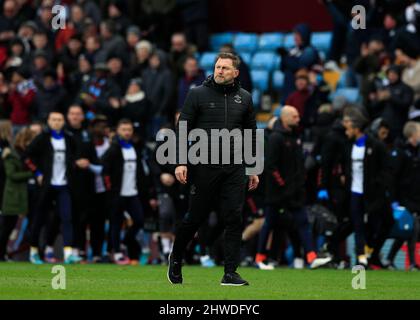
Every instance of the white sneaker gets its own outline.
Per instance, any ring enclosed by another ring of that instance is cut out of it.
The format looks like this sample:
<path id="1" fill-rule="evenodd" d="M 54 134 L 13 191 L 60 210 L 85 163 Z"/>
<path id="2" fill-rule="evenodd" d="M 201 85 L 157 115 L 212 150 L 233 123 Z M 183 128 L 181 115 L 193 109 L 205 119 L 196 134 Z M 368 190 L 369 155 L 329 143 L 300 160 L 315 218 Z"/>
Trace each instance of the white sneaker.
<path id="1" fill-rule="evenodd" d="M 331 257 L 328 257 L 324 258 L 317 258 L 311 263 L 310 267 L 311 269 L 315 269 L 320 267 L 330 262 L 332 259 Z"/>
<path id="2" fill-rule="evenodd" d="M 304 260 L 301 258 L 294 258 L 293 265 L 294 269 L 303 269 L 304 267 Z"/>
<path id="3" fill-rule="evenodd" d="M 274 270 L 274 266 L 270 264 L 267 264 L 263 262 L 260 262 L 256 263 L 256 264 L 258 268 L 258 269 L 263 270 Z"/>

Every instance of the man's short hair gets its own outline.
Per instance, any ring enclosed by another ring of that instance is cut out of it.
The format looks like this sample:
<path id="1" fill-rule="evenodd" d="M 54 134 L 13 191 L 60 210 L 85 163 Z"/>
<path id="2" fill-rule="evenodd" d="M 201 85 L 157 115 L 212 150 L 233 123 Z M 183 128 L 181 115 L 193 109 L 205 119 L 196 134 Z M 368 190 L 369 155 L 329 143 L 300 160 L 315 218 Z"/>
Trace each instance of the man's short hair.
<path id="1" fill-rule="evenodd" d="M 408 139 L 414 135 L 414 134 L 420 130 L 420 123 L 413 121 L 408 121 L 404 126 L 403 131 L 403 135 Z"/>
<path id="2" fill-rule="evenodd" d="M 129 119 L 128 118 L 124 118 L 120 120 L 119 120 L 117 124 L 117 128 L 118 128 L 122 125 L 129 125 L 133 126 L 133 122 Z"/>
<path id="3" fill-rule="evenodd" d="M 238 69 L 240 64 L 240 58 L 236 55 L 232 53 L 224 52 L 217 54 L 216 62 L 219 59 L 228 59 L 232 60 L 232 63 L 235 69 Z"/>
<path id="4" fill-rule="evenodd" d="M 359 130 L 364 131 L 368 125 L 369 123 L 368 119 L 366 118 L 360 110 L 356 109 L 348 109 L 350 110 L 346 110 L 346 112 L 344 115 L 344 116 L 349 118 L 351 122 L 353 127 L 356 128 L 361 129 Z"/>

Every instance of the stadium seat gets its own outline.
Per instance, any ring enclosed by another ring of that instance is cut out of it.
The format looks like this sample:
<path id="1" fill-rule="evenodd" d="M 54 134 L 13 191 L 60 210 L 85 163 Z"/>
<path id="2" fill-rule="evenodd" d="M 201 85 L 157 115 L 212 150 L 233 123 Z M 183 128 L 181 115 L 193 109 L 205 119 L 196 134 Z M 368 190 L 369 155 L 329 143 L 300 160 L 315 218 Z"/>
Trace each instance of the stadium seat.
<path id="1" fill-rule="evenodd" d="M 245 62 L 245 64 L 250 65 L 252 60 L 252 56 L 251 53 L 246 52 L 242 52 L 241 54 L 240 52 L 240 57 L 243 62 Z"/>
<path id="2" fill-rule="evenodd" d="M 222 46 L 229 43 L 231 44 L 233 43 L 234 35 L 233 33 L 227 32 L 226 33 L 222 33 L 214 34 L 210 36 L 210 42 L 211 50 L 218 52 L 221 46 Z"/>
<path id="3" fill-rule="evenodd" d="M 280 58 L 276 53 L 270 52 L 257 52 L 253 57 L 252 59 L 251 68 L 255 70 L 264 70 L 271 71 L 278 67 Z"/>
<path id="4" fill-rule="evenodd" d="M 283 46 L 288 49 L 289 49 L 295 46 L 294 38 L 294 34 L 293 33 L 289 33 L 285 35 L 284 40 Z"/>
<path id="5" fill-rule="evenodd" d="M 256 108 L 258 109 L 261 103 L 261 91 L 257 89 L 253 89 L 252 92 L 252 99 L 254 108 Z"/>
<path id="6" fill-rule="evenodd" d="M 256 34 L 250 33 L 240 33 L 235 36 L 233 43 L 233 45 L 235 49 L 238 53 L 247 52 L 248 52 L 252 53 L 256 51 L 258 47 L 258 37 Z"/>
<path id="7" fill-rule="evenodd" d="M 351 103 L 354 103 L 358 101 L 360 96 L 359 89 L 357 88 L 338 88 L 332 95 L 332 99 L 333 99 L 338 96 L 342 96 L 342 97 L 346 98 L 347 101 Z"/>
<path id="8" fill-rule="evenodd" d="M 282 33 L 262 33 L 259 39 L 259 46 L 258 50 L 261 51 L 274 51 L 283 44 L 284 36 Z"/>
<path id="9" fill-rule="evenodd" d="M 279 70 L 275 70 L 272 75 L 272 85 L 273 89 L 277 90 L 281 90 L 283 88 L 284 82 L 284 74 L 283 72 Z"/>
<path id="10" fill-rule="evenodd" d="M 332 37 L 332 33 L 330 32 L 314 32 L 312 35 L 311 40 L 311 44 L 320 51 L 325 52 L 323 53 L 328 53 L 330 46 Z"/>
<path id="11" fill-rule="evenodd" d="M 268 90 L 269 78 L 269 72 L 264 70 L 251 70 L 251 76 L 254 88 L 258 89 L 264 92 L 264 91 Z"/>
<path id="12" fill-rule="evenodd" d="M 216 52 L 207 52 L 203 53 L 200 59 L 200 67 L 204 70 L 212 70 L 214 66 L 215 61 L 217 54 Z"/>

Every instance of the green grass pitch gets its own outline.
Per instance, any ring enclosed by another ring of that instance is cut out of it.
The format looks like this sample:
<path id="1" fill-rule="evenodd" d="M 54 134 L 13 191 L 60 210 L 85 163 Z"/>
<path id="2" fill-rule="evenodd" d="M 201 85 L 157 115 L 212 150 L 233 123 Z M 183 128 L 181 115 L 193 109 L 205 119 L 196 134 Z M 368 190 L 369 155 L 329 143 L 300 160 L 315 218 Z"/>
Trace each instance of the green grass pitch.
<path id="1" fill-rule="evenodd" d="M 220 267 L 208 269 L 197 266 L 187 266 L 183 267 L 184 285 L 171 285 L 166 279 L 166 266 L 127 266 L 105 265 L 66 265 L 66 290 L 54 290 L 51 285 L 52 279 L 55 275 L 51 272 L 53 265 L 34 266 L 28 263 L 0 263 L 0 299 L 126 299 L 153 300 L 180 299 L 197 300 L 212 299 L 221 300 L 300 299 L 420 299 L 420 272 L 390 271 L 366 271 L 366 289 L 352 289 L 352 280 L 355 275 L 349 270 L 320 269 L 316 270 L 296 270 L 285 268 L 280 268 L 273 271 L 264 271 L 252 268 L 239 268 L 239 273 L 252 284 L 247 287 L 225 287 L 219 285 L 224 270 Z"/>

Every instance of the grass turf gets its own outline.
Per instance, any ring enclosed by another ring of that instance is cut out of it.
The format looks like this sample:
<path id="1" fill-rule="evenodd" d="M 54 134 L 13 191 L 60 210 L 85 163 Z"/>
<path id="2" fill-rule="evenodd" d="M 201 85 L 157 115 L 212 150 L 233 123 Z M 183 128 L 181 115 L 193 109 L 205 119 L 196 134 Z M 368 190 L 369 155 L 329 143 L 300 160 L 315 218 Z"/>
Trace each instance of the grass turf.
<path id="1" fill-rule="evenodd" d="M 52 265 L 44 265 L 38 266 L 27 263 L 0 263 L 0 299 L 130 299 L 151 300 L 183 299 L 194 300 L 211 299 L 248 300 L 271 299 L 414 299 L 420 299 L 420 272 L 388 271 L 366 271 L 366 290 L 356 290 L 352 288 L 352 279 L 355 275 L 349 270 L 320 269 L 316 270 L 296 270 L 285 268 L 280 268 L 273 271 L 264 271 L 251 268 L 240 268 L 239 273 L 252 284 L 247 287 L 224 287 L 219 284 L 224 270 L 220 267 L 208 269 L 195 266 L 187 266 L 183 267 L 184 282 L 182 286 L 169 284 L 166 277 L 166 267 L 160 266 L 75 265 L 66 265 L 66 290 L 52 290 L 51 281 L 56 274 L 52 274 Z"/>

